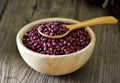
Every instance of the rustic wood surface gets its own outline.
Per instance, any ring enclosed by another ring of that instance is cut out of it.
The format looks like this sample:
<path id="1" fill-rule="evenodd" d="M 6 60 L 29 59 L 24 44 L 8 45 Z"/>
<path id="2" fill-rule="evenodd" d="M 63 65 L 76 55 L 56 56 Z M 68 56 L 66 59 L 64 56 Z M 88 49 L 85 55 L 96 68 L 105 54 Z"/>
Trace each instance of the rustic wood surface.
<path id="1" fill-rule="evenodd" d="M 118 25 L 100 25 L 92 27 L 95 32 L 97 38 L 97 42 L 94 53 L 93 54 L 89 61 L 82 68 L 75 72 L 67 75 L 61 76 L 50 76 L 39 73 L 34 70 L 27 65 L 23 60 L 18 51 L 16 44 L 16 35 L 19 30 L 23 26 L 30 22 L 43 18 L 54 17 L 64 17 L 71 18 L 82 21 L 83 20 L 89 19 L 95 17 L 107 15 L 109 14 L 104 10 L 102 8 L 90 6 L 86 4 L 83 0 L 8 0 L 0 0 L 0 52 L 0 83 L 120 83 L 120 26 Z"/>

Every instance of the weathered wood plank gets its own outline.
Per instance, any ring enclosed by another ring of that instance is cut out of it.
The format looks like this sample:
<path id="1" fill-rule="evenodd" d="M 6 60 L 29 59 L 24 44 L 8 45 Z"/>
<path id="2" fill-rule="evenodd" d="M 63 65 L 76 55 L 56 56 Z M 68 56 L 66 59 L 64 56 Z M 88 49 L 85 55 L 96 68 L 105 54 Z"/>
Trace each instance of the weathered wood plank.
<path id="1" fill-rule="evenodd" d="M 7 5 L 8 0 L 0 0 L 0 21 L 4 13 L 5 9 Z"/>
<path id="2" fill-rule="evenodd" d="M 23 60 L 20 55 L 18 51 L 16 46 L 16 42 L 15 38 L 18 31 L 21 27 L 30 22 L 33 21 L 43 18 L 54 17 L 64 17 L 76 19 L 81 21 L 95 17 L 102 16 L 107 14 L 103 9 L 94 7 L 88 6 L 81 0 L 51 0 L 53 1 L 47 0 L 24 0 L 24 3 L 20 0 L 10 0 L 7 6 L 3 16 L 0 23 L 0 45 L 1 43 L 0 52 L 0 82 L 3 83 L 21 83 L 19 82 L 26 83 L 119 83 L 120 79 L 119 80 L 120 70 L 120 64 L 119 66 L 120 60 L 119 61 L 120 55 L 119 57 L 120 53 L 119 49 L 120 43 L 120 30 L 118 26 L 119 25 L 100 25 L 92 27 L 94 29 L 97 39 L 97 43 L 93 55 L 85 66 L 80 69 L 74 73 L 62 76 L 50 76 L 39 73 L 30 68 Z"/>
<path id="3" fill-rule="evenodd" d="M 0 42 L 2 45 L 0 49 L 0 78 L 1 83 L 6 83 L 11 82 L 11 83 L 15 82 L 14 83 L 22 81 L 22 79 L 24 79 L 31 73 L 32 69 L 27 66 L 21 58 L 18 52 L 16 45 L 16 40 L 15 42 L 16 35 L 18 31 L 21 27 L 27 23 L 28 23 L 29 19 L 27 19 L 27 16 L 30 16 L 31 18 L 32 11 L 33 5 L 34 7 L 35 2 L 36 1 L 32 0 L 29 2 L 28 0 L 24 0 L 24 3 L 21 2 L 21 0 L 10 0 L 7 7 L 3 17 L 0 24 Z"/>

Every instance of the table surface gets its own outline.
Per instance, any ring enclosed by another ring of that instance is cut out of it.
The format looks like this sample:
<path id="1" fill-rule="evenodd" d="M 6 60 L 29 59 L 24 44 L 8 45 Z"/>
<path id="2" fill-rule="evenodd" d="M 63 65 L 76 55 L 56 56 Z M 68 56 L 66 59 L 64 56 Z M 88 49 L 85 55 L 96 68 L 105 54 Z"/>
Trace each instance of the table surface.
<path id="1" fill-rule="evenodd" d="M 38 20 L 42 18 L 55 17 L 61 17 L 70 18 L 82 21 L 85 20 L 95 17 L 103 16 L 108 15 L 107 11 L 99 7 L 95 7 L 87 5 L 83 0 L 22 0 L 0 0 L 0 52 L 0 82 L 3 83 L 55 83 L 120 83 L 120 27 L 117 23 L 117 25 L 100 25 L 94 26 L 92 27 L 95 32 L 97 39 L 96 46 L 94 52 L 92 56 L 86 64 L 80 69 L 70 74 L 61 76 L 51 76 L 42 74 L 34 70 L 27 65 L 23 60 L 18 51 L 16 44 L 16 35 L 19 30 L 25 25 L 33 21 Z"/>

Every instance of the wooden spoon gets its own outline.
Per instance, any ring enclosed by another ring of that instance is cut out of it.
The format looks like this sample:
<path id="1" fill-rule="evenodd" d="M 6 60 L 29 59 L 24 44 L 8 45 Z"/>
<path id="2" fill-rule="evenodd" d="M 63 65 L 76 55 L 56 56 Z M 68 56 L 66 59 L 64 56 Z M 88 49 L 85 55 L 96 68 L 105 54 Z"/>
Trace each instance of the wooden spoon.
<path id="1" fill-rule="evenodd" d="M 61 35 L 54 36 L 46 35 L 43 33 L 38 29 L 38 32 L 42 35 L 48 38 L 52 38 L 56 39 L 61 38 L 67 35 L 72 31 L 76 29 L 83 28 L 84 26 L 84 28 L 88 26 L 96 25 L 101 24 L 114 24 L 118 23 L 118 21 L 115 17 L 111 16 L 107 16 L 103 17 L 100 17 L 88 20 L 81 22 L 77 24 L 69 25 L 63 25 L 67 27 L 65 28 L 69 28 L 69 30 L 65 33 Z"/>

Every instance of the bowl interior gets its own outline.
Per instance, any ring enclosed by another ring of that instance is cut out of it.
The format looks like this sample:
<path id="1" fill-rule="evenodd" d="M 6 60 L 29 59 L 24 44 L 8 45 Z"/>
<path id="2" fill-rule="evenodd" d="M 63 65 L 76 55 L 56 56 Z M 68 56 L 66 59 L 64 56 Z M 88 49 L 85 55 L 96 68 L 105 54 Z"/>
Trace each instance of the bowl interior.
<path id="1" fill-rule="evenodd" d="M 33 55 L 41 57 L 41 55 L 45 57 L 47 56 L 45 54 L 41 54 L 33 51 L 24 46 L 23 42 L 22 44 L 23 37 L 26 32 L 31 30 L 35 25 L 47 22 L 56 21 L 62 21 L 66 23 L 78 23 L 80 22 L 75 20 L 64 18 L 48 18 L 46 19 L 42 19 L 37 21 L 31 22 L 33 23 L 28 24 L 25 26 L 18 32 L 17 37 L 17 41 L 20 45 L 22 48 L 30 53 L 35 54 Z M 93 31 L 90 27 L 86 27 L 85 29 L 87 30 L 90 37 L 90 42 L 86 47 L 79 51 L 74 53 L 68 54 L 69 56 L 72 55 L 77 54 L 75 53 L 81 52 L 89 48 L 90 45 L 91 47 L 92 43 L 95 43 L 96 37 L 95 39 L 95 35 Z M 59 55 L 58 55 L 56 56 L 49 56 L 52 57 L 62 57 L 67 55 L 61 55 L 63 56 Z"/>

